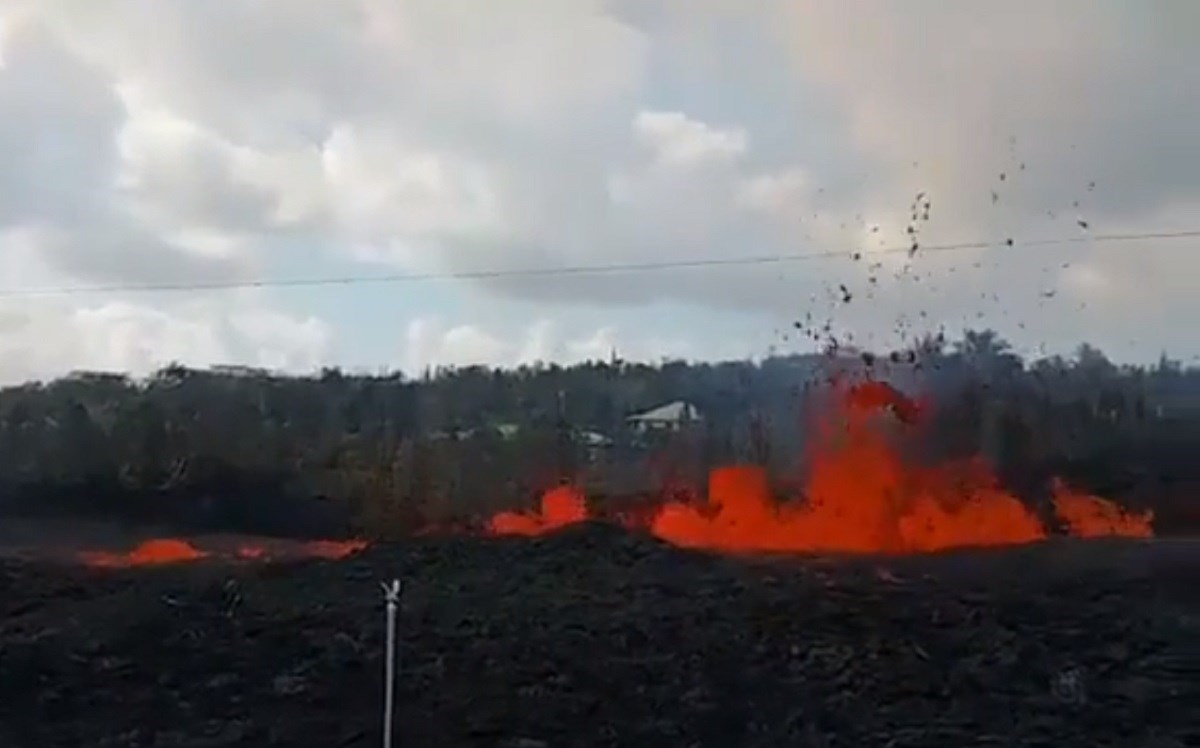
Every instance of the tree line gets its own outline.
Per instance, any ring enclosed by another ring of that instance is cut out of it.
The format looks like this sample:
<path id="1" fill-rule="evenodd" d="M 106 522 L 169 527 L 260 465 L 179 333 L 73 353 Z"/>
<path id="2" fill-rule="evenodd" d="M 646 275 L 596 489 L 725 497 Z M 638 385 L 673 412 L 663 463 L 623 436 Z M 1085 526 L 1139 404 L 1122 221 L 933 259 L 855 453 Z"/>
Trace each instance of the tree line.
<path id="1" fill-rule="evenodd" d="M 1164 357 L 1154 366 L 1118 366 L 1093 346 L 1081 345 L 1074 356 L 1024 361 L 993 331 L 969 331 L 957 342 L 929 336 L 909 350 L 879 354 L 844 349 L 806 355 L 774 356 L 761 361 L 632 363 L 613 359 L 568 366 L 541 363 L 504 371 L 480 366 L 432 370 L 412 379 L 397 373 L 367 376 L 327 369 L 310 376 L 287 376 L 237 367 L 194 369 L 172 364 L 140 380 L 120 374 L 87 372 L 0 389 L 0 513 L 61 514 L 290 535 L 389 534 L 433 522 L 450 522 L 528 503 L 547 486 L 564 478 L 585 483 L 590 495 L 619 498 L 696 484 L 713 464 L 752 460 L 769 465 L 782 482 L 799 479 L 813 395 L 826 392 L 832 375 L 872 375 L 932 396 L 937 407 L 922 448 L 936 458 L 982 453 L 994 463 L 1009 488 L 1034 499 L 1052 474 L 1126 503 L 1154 507 L 1165 524 L 1182 527 L 1196 521 L 1200 472 L 1193 455 L 1200 442 L 1200 371 Z M 628 415 L 671 401 L 690 402 L 704 417 L 693 426 L 650 437 L 629 428 Z"/>

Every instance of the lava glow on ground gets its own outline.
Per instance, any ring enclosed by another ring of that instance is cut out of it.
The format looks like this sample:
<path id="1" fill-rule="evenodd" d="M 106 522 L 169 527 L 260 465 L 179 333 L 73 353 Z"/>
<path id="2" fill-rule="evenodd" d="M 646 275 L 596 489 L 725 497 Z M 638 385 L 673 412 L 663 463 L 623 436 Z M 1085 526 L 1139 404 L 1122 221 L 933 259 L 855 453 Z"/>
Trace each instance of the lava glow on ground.
<path id="1" fill-rule="evenodd" d="M 158 538 L 144 541 L 128 552 L 86 551 L 79 553 L 79 558 L 85 565 L 97 568 L 121 568 L 145 566 L 154 566 L 196 561 L 212 558 L 252 562 L 273 560 L 278 557 L 270 549 L 260 545 L 241 545 L 231 555 L 200 548 L 187 540 L 175 538 Z M 367 542 L 362 540 L 335 541 L 331 540 L 305 541 L 287 553 L 288 557 L 336 559 L 345 558 L 367 547 Z"/>

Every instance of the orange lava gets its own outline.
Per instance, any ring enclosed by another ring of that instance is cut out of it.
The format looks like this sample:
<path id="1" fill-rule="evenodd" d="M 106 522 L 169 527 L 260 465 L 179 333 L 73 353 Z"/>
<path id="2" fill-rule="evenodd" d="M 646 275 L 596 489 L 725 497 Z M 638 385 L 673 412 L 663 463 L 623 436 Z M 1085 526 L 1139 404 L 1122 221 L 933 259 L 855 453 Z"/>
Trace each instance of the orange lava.
<path id="1" fill-rule="evenodd" d="M 810 481 L 807 502 L 778 503 L 770 493 L 765 470 L 757 466 L 737 466 L 715 469 L 710 476 L 708 505 L 701 507 L 677 503 L 665 504 L 650 529 L 659 538 L 680 546 L 735 551 L 800 552 L 809 551 L 878 552 L 894 553 L 931 551 L 960 546 L 1006 545 L 1043 539 L 1047 534 L 1038 519 L 1018 500 L 985 483 L 972 487 L 971 497 L 948 507 L 946 486 L 920 479 L 911 482 L 886 463 L 852 473 L 845 461 L 823 464 Z M 848 476 L 856 481 L 848 492 L 842 483 Z"/>
<path id="2" fill-rule="evenodd" d="M 868 381 L 839 391 L 847 414 L 871 413 L 888 410 L 901 422 L 907 424 L 915 424 L 926 411 L 926 407 L 905 395 L 886 383 L 877 381 Z"/>
<path id="3" fill-rule="evenodd" d="M 628 515 L 625 525 L 648 530 L 658 537 L 679 546 L 735 552 L 856 552 L 915 553 L 967 546 L 998 546 L 1045 540 L 1049 530 L 1019 498 L 1003 490 L 991 468 L 980 458 L 928 466 L 916 464 L 899 449 L 898 439 L 911 438 L 911 429 L 920 425 L 928 409 L 883 382 L 868 382 L 852 386 L 837 385 L 834 406 L 814 423 L 805 497 L 779 502 L 763 467 L 737 464 L 711 471 L 706 501 L 666 500 L 653 514 Z M 1153 513 L 1127 513 L 1111 501 L 1073 491 L 1056 482 L 1053 507 L 1069 535 L 1086 538 L 1106 536 L 1151 537 Z M 535 536 L 589 519 L 585 494 L 570 485 L 547 490 L 535 512 L 499 512 L 487 524 L 488 534 Z M 194 561 L 215 555 L 176 538 L 147 541 L 128 553 L 81 553 L 83 562 L 97 567 L 126 567 Z M 323 540 L 301 543 L 299 556 L 342 559 L 368 547 L 364 540 Z M 246 562 L 270 559 L 265 547 L 245 545 L 229 556 Z"/>
<path id="4" fill-rule="evenodd" d="M 836 406 L 814 425 L 814 444 L 810 450 L 810 467 L 804 501 L 777 502 L 764 468 L 748 465 L 721 467 L 710 473 L 707 502 L 667 501 L 649 521 L 649 530 L 658 537 L 679 546 L 737 552 L 807 552 L 811 551 L 913 553 L 969 546 L 1002 546 L 1044 540 L 1049 533 L 1040 520 L 1019 498 L 1004 491 L 990 468 L 981 458 L 932 466 L 915 465 L 900 453 L 888 426 L 906 428 L 918 424 L 928 409 L 882 382 L 868 382 L 838 389 Z M 1128 515 L 1111 502 L 1057 487 L 1054 504 L 1069 533 L 1083 538 L 1111 535 L 1150 537 L 1152 515 Z M 533 515 L 504 513 L 493 518 L 489 529 L 496 534 L 536 535 L 588 517 L 583 496 L 574 489 L 556 488 L 543 498 L 542 512 Z"/>
<path id="5" fill-rule="evenodd" d="M 1053 501 L 1057 516 L 1065 525 L 1070 535 L 1087 538 L 1114 536 L 1149 538 L 1153 536 L 1152 525 L 1155 514 L 1151 511 L 1140 513 L 1125 513 L 1113 503 L 1097 497 L 1073 491 L 1061 483 L 1056 483 Z"/>
<path id="6" fill-rule="evenodd" d="M 200 549 L 185 540 L 169 538 L 146 540 L 127 553 L 119 553 L 100 551 L 86 551 L 79 553 L 78 557 L 85 565 L 98 568 L 121 568 L 162 565 L 210 559 L 234 560 L 248 562 L 260 562 L 272 560 L 272 555 L 267 548 L 256 545 L 242 545 L 229 554 Z M 364 540 L 319 540 L 302 543 L 297 554 L 301 557 L 329 559 L 342 559 L 361 551 L 370 544 Z"/>
<path id="7" fill-rule="evenodd" d="M 117 568 L 137 566 L 150 566 L 193 561 L 207 557 L 209 554 L 201 551 L 185 541 L 176 539 L 152 539 L 142 543 L 127 553 L 93 552 L 84 552 L 80 554 L 84 563 L 90 566 L 105 568 Z"/>
<path id="8" fill-rule="evenodd" d="M 497 535 L 521 535 L 530 536 L 542 534 L 568 525 L 584 521 L 589 517 L 585 498 L 579 490 L 570 486 L 559 486 L 548 491 L 542 496 L 539 511 L 523 513 L 515 512 L 502 512 L 492 517 L 488 524 L 489 533 Z"/>

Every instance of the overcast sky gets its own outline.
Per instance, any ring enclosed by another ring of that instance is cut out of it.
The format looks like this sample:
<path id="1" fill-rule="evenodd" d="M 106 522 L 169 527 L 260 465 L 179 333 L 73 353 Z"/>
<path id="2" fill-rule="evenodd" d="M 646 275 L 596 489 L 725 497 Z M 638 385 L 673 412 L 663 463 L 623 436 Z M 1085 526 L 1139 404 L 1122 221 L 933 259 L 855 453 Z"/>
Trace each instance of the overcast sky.
<path id="1" fill-rule="evenodd" d="M 0 380 L 10 382 L 83 368 L 144 372 L 165 363 L 242 363 L 303 371 L 324 364 L 371 368 L 604 357 L 613 349 L 626 358 L 725 358 L 811 348 L 791 323 L 808 319 L 865 345 L 893 345 L 907 332 L 992 326 L 1027 353 L 1069 351 L 1086 339 L 1121 360 L 1154 359 L 1163 348 L 1187 362 L 1200 354 L 1199 239 L 1103 242 L 1108 234 L 1200 230 L 1200 4 L 1192 0 L 859 0 L 227 0 L 0 0 Z M 518 269 L 786 255 L 838 253 L 820 260 L 558 277 L 516 277 L 170 293 L 130 292 L 127 286 Z M 911 208 L 918 193 L 917 253 L 869 254 L 910 244 Z M 993 248 L 937 252 L 936 245 L 991 241 Z M 27 293 L 64 287 L 102 290 L 56 295 Z"/>

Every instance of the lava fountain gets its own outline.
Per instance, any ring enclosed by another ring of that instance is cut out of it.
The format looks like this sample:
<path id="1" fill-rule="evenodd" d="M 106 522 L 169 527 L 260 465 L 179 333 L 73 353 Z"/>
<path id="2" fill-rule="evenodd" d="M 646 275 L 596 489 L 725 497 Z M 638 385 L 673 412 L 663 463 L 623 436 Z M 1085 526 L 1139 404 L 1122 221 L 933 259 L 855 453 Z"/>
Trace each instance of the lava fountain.
<path id="1" fill-rule="evenodd" d="M 538 510 L 533 512 L 502 512 L 492 517 L 488 524 L 489 533 L 497 535 L 520 535 L 531 536 L 543 534 L 588 519 L 588 511 L 585 497 L 579 490 L 570 486 L 558 486 L 548 491 L 542 496 Z"/>
<path id="2" fill-rule="evenodd" d="M 883 413 L 890 413 L 903 428 L 919 424 L 928 410 L 886 383 L 872 381 L 836 388 L 836 407 L 814 424 L 815 437 L 809 451 L 809 472 L 804 501 L 778 502 L 773 495 L 765 468 L 741 464 L 718 468 L 711 472 L 706 503 L 666 501 L 649 522 L 649 530 L 658 537 L 679 546 L 737 552 L 927 552 L 956 547 L 1022 544 L 1044 539 L 1049 533 L 1038 517 L 1019 498 L 1003 490 L 991 468 L 980 458 L 928 466 L 916 465 L 902 455 L 884 427 Z M 1072 491 L 1055 484 L 1054 507 L 1069 534 L 1081 537 L 1114 535 L 1150 537 L 1152 514 L 1127 514 L 1112 502 Z M 544 496 L 541 514 L 497 514 L 488 526 L 493 534 L 538 534 L 587 518 L 586 506 L 580 493 L 560 487 Z"/>

